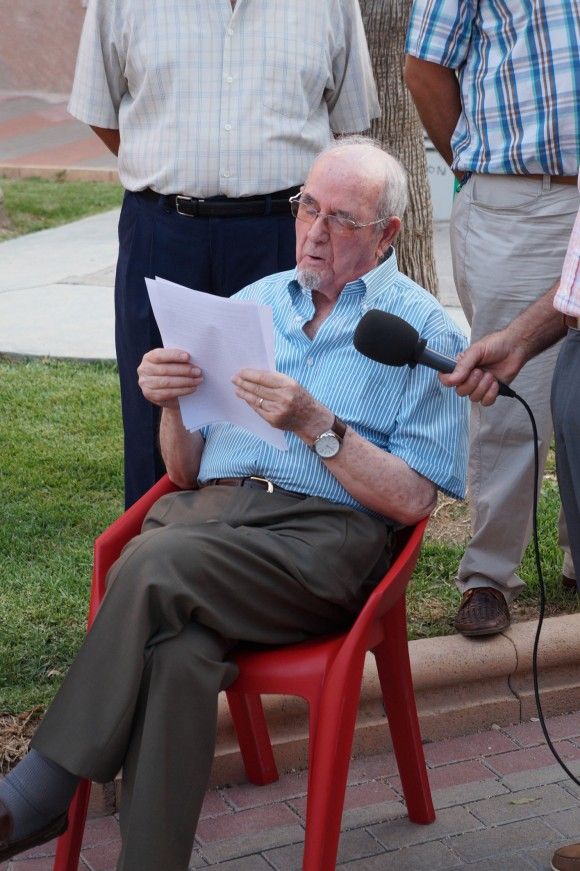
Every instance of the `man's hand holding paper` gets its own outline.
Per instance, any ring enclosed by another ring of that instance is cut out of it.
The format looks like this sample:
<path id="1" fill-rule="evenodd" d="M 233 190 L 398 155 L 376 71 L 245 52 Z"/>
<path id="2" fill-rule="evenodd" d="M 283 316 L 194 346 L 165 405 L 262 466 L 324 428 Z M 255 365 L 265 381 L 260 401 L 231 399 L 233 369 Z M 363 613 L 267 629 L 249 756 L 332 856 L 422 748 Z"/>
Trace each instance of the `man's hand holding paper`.
<path id="1" fill-rule="evenodd" d="M 192 363 L 188 352 L 179 349 L 159 348 L 151 351 L 144 355 L 142 362 L 138 368 L 139 385 L 146 399 L 161 407 L 174 408 L 179 408 L 179 398 L 194 393 L 203 381 L 203 375 L 201 369 Z"/>
<path id="2" fill-rule="evenodd" d="M 146 398 L 160 406 L 173 407 L 179 405 L 184 426 L 192 432 L 208 424 L 225 421 L 241 426 L 282 450 L 288 449 L 283 431 L 271 427 L 265 415 L 260 415 L 255 403 L 240 402 L 232 381 L 242 369 L 251 368 L 264 374 L 275 374 L 274 343 L 271 308 L 248 302 L 222 298 L 192 290 L 162 279 L 146 280 L 151 302 L 165 348 L 147 353 L 139 369 L 140 383 Z"/>
<path id="3" fill-rule="evenodd" d="M 282 430 L 294 432 L 311 440 L 328 426 L 328 409 L 314 398 L 303 386 L 293 379 L 281 373 L 243 369 L 233 380 L 237 395 L 257 410 L 260 415 L 274 427 Z"/>

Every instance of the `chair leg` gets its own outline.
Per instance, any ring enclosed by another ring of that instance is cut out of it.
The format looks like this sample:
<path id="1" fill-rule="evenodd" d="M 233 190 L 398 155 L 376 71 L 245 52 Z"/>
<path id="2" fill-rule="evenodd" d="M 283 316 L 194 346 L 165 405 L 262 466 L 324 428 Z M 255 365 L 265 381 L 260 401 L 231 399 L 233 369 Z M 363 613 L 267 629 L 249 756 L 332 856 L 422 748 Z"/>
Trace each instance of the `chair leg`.
<path id="1" fill-rule="evenodd" d="M 319 708 L 314 745 L 310 745 L 310 759 L 306 827 L 302 871 L 328 871 L 335 868 L 339 842 L 345 793 L 362 680 L 364 657 L 358 670 L 354 663 L 349 676 L 348 686 L 344 686 L 342 692 L 337 692 L 331 682 L 325 686 Z"/>
<path id="2" fill-rule="evenodd" d="M 53 871 L 77 871 L 80 855 L 90 795 L 91 785 L 90 780 L 81 780 L 69 808 L 67 829 L 58 839 Z"/>
<path id="3" fill-rule="evenodd" d="M 260 695 L 256 694 L 227 691 L 228 704 L 238 739 L 246 773 L 249 781 L 257 785 L 265 785 L 278 780 L 279 776 L 274 758 L 270 739 Z"/>
<path id="4" fill-rule="evenodd" d="M 403 595 L 386 616 L 385 640 L 374 650 L 385 707 L 409 817 L 414 822 L 424 824 L 433 823 L 435 816 L 426 768 L 413 687 L 408 648 L 405 600 Z"/>

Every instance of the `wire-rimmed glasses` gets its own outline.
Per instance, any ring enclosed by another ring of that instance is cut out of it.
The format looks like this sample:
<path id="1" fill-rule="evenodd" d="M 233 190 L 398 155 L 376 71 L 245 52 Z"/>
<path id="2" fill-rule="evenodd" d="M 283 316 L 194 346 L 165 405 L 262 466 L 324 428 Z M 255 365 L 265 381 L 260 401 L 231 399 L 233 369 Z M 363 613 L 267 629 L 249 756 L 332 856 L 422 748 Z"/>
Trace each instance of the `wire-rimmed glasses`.
<path id="1" fill-rule="evenodd" d="M 326 220 L 328 229 L 332 234 L 345 236 L 355 231 L 384 222 L 386 218 L 382 218 L 366 223 L 361 223 L 344 214 L 323 213 L 315 207 L 314 202 L 309 198 L 299 193 L 289 198 L 292 216 L 299 220 L 312 225 L 320 217 Z"/>

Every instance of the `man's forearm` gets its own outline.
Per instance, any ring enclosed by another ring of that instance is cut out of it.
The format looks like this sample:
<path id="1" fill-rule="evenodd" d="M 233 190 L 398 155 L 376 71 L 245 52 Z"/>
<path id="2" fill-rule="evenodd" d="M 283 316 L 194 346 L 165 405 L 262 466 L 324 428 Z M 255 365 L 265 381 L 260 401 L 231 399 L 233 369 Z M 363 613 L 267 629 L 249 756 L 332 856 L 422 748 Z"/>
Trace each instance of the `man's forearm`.
<path id="1" fill-rule="evenodd" d="M 413 524 L 432 511 L 436 504 L 437 496 L 435 485 L 409 467 L 402 459 L 377 447 L 349 428 L 346 434 L 342 449 L 336 457 L 326 462 L 327 467 L 352 496 L 368 508 L 405 525 Z"/>
<path id="2" fill-rule="evenodd" d="M 517 317 L 505 330 L 506 335 L 513 344 L 520 347 L 525 358 L 526 362 L 558 341 L 566 333 L 561 314 L 554 308 L 553 301 L 559 285 L 558 281 L 545 294 Z"/>
<path id="3" fill-rule="evenodd" d="M 183 425 L 179 409 L 163 408 L 160 427 L 160 444 L 162 456 L 170 479 L 182 489 L 189 489 L 194 487 L 198 475 L 204 441 L 199 432 L 189 432 Z"/>
<path id="4" fill-rule="evenodd" d="M 120 144 L 120 134 L 118 129 L 102 128 L 90 125 L 92 129 L 103 142 L 110 151 L 116 156 L 118 155 Z"/>
<path id="5" fill-rule="evenodd" d="M 452 159 L 451 138 L 457 124 L 461 111 L 460 89 L 456 75 L 452 69 L 407 55 L 405 59 L 404 75 L 406 84 L 412 96 L 422 122 L 433 144 L 447 163 L 451 165 Z"/>

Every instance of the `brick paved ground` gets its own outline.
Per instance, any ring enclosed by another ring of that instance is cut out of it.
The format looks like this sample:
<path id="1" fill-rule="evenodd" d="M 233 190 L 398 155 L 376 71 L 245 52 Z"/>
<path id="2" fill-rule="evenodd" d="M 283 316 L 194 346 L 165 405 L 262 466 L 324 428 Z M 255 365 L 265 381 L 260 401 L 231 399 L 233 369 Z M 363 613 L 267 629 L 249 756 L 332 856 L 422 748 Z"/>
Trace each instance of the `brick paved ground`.
<path id="1" fill-rule="evenodd" d="M 5 93 L 0 93 L 0 168 L 7 172 L 12 168 L 25 166 L 37 168 L 38 172 L 52 168 L 56 170 L 77 167 L 86 171 L 87 175 L 98 179 L 116 168 L 116 159 L 106 148 L 88 126 L 71 117 L 66 110 L 66 103 L 61 99 L 54 102 L 44 97 Z"/>
<path id="2" fill-rule="evenodd" d="M 466 867 L 473 871 L 521 871 L 548 869 L 554 847 L 580 838 L 580 790 L 555 763 L 545 744 L 537 721 L 424 745 L 438 819 L 430 826 L 411 825 L 406 816 L 395 762 L 391 753 L 356 759 L 351 764 L 337 868 L 352 871 L 431 871 Z M 210 791 L 206 797 L 190 868 L 227 871 L 300 871 L 305 815 L 306 772 L 284 775 L 277 783 L 261 788 L 246 784 Z M 119 847 L 119 832 L 116 817 L 103 817 L 88 821 L 80 866 L 85 871 L 113 871 Z M 549 730 L 559 751 L 577 776 L 580 772 L 580 713 L 548 719 Z M 0 865 L 0 871 L 51 871 L 54 843 Z"/>

